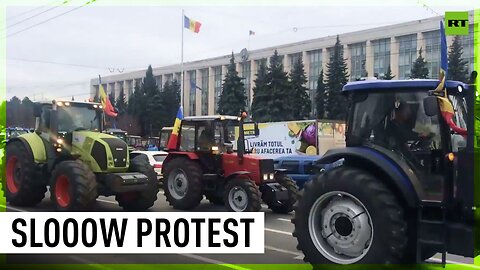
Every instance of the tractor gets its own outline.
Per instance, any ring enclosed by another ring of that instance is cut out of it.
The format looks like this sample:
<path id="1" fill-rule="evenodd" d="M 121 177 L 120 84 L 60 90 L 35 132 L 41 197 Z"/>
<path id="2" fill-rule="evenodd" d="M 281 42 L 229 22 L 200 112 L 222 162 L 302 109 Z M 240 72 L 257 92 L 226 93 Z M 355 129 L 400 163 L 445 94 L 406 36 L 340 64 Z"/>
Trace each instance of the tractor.
<path id="1" fill-rule="evenodd" d="M 273 160 L 262 158 L 253 154 L 245 148 L 245 140 L 244 120 L 247 114 L 242 112 L 241 116 L 226 116 L 222 115 L 186 117 L 182 120 L 178 134 L 178 138 L 175 149 L 168 149 L 169 153 L 163 164 L 164 179 L 163 183 L 164 193 L 168 202 L 176 209 L 188 210 L 197 206 L 205 196 L 212 204 L 224 204 L 229 211 L 242 212 L 249 211 L 260 211 L 262 199 L 272 211 L 279 213 L 287 213 L 291 212 L 296 201 L 298 188 L 293 180 L 286 175 L 282 170 L 275 170 Z M 258 125 L 251 123 L 254 128 L 254 133 L 258 135 Z M 236 142 L 236 150 L 234 150 L 235 132 L 239 132 Z M 177 136 L 172 134 L 169 140 L 175 140 Z"/>
<path id="2" fill-rule="evenodd" d="M 173 129 L 173 127 L 163 127 L 160 132 L 159 137 L 159 150 L 165 150 L 167 145 L 168 140 L 169 141 L 171 133 Z"/>
<path id="3" fill-rule="evenodd" d="M 342 91 L 348 98 L 349 103 L 347 121 L 346 148 L 330 149 L 316 164 L 328 164 L 343 159 L 343 165 L 321 173 L 313 180 L 306 184 L 296 206 L 293 221 L 295 228 L 293 235 L 297 238 L 299 250 L 303 251 L 306 261 L 312 264 L 368 264 L 421 263 L 439 252 L 445 265 L 447 253 L 470 257 L 474 257 L 474 222 L 479 204 L 474 198 L 474 157 L 478 159 L 478 148 L 474 148 L 473 125 L 474 86 L 455 81 L 445 81 L 447 97 L 435 91 L 439 80 L 423 80 L 366 81 L 347 83 Z M 439 97 L 448 98 L 454 108 L 453 123 L 446 118 L 442 111 Z"/>
<path id="4" fill-rule="evenodd" d="M 17 206 L 35 206 L 43 200 L 48 186 L 50 190 L 50 198 L 57 211 L 85 211 L 91 209 L 99 195 L 108 196 L 114 195 L 119 205 L 129 211 L 141 211 L 150 208 L 156 200 L 158 191 L 156 174 L 146 158 L 141 156 L 130 159 L 126 144 L 123 140 L 108 134 L 102 133 L 104 120 L 102 104 L 94 103 L 67 101 L 52 101 L 43 103 L 34 103 L 34 115 L 36 119 L 36 128 L 34 133 L 28 133 L 9 140 L 6 146 L 6 198 L 10 205 Z"/>

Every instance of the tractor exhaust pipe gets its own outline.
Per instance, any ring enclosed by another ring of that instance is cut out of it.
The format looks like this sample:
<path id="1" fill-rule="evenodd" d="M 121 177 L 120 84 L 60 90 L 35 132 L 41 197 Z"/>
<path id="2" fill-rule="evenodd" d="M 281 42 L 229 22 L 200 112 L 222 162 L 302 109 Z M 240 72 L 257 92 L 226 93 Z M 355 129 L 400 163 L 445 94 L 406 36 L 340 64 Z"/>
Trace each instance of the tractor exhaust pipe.
<path id="1" fill-rule="evenodd" d="M 240 115 L 239 120 L 239 136 L 237 142 L 237 154 L 239 159 L 239 163 L 242 164 L 243 162 L 243 158 L 245 151 L 245 144 L 244 125 L 244 120 L 247 116 L 247 114 L 246 112 L 242 112 Z"/>

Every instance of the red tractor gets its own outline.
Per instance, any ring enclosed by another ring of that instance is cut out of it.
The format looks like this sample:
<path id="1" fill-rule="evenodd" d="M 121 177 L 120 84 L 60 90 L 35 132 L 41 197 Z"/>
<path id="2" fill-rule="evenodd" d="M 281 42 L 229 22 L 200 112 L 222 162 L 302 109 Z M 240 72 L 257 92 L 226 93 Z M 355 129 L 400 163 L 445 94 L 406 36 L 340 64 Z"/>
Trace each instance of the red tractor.
<path id="1" fill-rule="evenodd" d="M 240 212 L 260 210 L 262 200 L 276 213 L 287 213 L 291 212 L 296 201 L 298 188 L 293 180 L 280 170 L 275 171 L 273 160 L 260 157 L 245 149 L 244 119 L 247 113 L 243 113 L 240 117 L 219 115 L 209 116 L 187 117 L 182 120 L 175 149 L 168 149 L 169 153 L 163 164 L 164 181 L 163 186 L 167 201 L 176 209 L 188 210 L 197 206 L 205 196 L 212 204 L 225 204 L 228 210 Z M 237 148 L 234 152 L 235 131 L 236 127 L 239 133 L 236 143 Z M 253 122 L 254 130 L 253 134 L 258 135 L 258 125 Z"/>

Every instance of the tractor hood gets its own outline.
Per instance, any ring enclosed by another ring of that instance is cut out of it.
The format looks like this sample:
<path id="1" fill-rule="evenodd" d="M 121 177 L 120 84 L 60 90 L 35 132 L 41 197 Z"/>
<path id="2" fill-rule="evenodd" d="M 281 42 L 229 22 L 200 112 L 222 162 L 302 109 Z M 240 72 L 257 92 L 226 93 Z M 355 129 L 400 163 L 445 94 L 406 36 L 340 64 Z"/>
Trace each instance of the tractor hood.
<path id="1" fill-rule="evenodd" d="M 71 153 L 74 155 L 79 155 L 82 160 L 85 161 L 94 172 L 121 172 L 126 170 L 129 166 L 128 147 L 126 143 L 117 137 L 107 134 L 89 131 L 74 131 L 71 139 L 72 143 L 72 149 Z"/>

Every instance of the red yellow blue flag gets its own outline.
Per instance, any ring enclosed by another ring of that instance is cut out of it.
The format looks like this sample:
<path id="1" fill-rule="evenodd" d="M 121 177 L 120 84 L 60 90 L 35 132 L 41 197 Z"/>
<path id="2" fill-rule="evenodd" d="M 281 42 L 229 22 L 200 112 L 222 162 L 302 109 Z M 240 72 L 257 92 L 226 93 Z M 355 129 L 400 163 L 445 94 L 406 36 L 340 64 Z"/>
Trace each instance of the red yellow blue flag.
<path id="1" fill-rule="evenodd" d="M 186 28 L 194 32 L 195 33 L 199 33 L 201 25 L 201 23 L 199 21 L 193 20 L 186 16 L 184 16 L 184 28 Z"/>
<path id="2" fill-rule="evenodd" d="M 175 150 L 177 149 L 178 141 L 178 135 L 180 131 L 181 123 L 181 122 L 183 118 L 183 111 L 181 105 L 178 110 L 173 129 L 168 142 L 167 145 L 167 149 L 170 150 Z"/>

